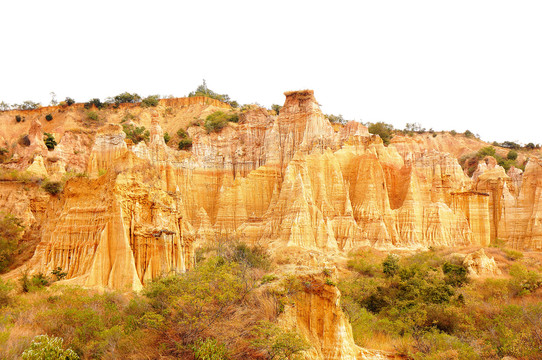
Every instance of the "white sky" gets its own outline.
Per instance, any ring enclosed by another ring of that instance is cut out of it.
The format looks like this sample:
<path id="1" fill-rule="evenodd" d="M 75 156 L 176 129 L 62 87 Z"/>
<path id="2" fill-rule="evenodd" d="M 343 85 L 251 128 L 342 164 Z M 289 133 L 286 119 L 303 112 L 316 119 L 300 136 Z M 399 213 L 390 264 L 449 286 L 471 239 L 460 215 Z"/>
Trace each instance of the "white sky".
<path id="1" fill-rule="evenodd" d="M 80 103 L 96 96 L 102 99 L 128 90 L 144 96 L 151 94 L 185 96 L 205 79 L 209 88 L 243 103 L 257 102 L 264 106 L 284 102 L 283 91 L 312 88 L 325 113 L 342 114 L 345 118 L 372 122 L 384 121 L 402 129 L 407 122 L 417 122 L 428 129 L 464 131 L 468 129 L 487 140 L 542 143 L 542 1 L 456 0 L 402 1 L 196 1 L 46 1 L 3 0 L 1 6 L 0 32 L 3 42 L 0 58 L 0 101 L 15 103 L 31 100 L 47 104 L 52 90 L 60 101 L 68 95 Z"/>

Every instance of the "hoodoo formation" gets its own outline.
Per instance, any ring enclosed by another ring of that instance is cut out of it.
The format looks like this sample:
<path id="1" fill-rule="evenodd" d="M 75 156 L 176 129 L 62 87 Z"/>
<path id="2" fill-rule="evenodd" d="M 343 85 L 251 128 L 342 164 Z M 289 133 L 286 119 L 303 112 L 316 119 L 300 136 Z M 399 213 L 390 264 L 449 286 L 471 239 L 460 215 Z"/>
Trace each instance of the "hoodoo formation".
<path id="1" fill-rule="evenodd" d="M 98 119 L 90 123 L 82 104 L 27 111 L 7 111 L 0 113 L 0 148 L 8 149 L 9 157 L 2 165 L 5 177 L 0 184 L 0 206 L 22 219 L 26 229 L 33 232 L 36 248 L 20 266 L 3 276 L 15 280 L 23 270 L 30 274 L 47 273 L 61 267 L 67 274 L 62 283 L 120 290 L 140 290 L 152 280 L 169 273 L 179 273 L 195 267 L 195 250 L 223 241 L 238 241 L 251 245 L 260 245 L 276 257 L 293 250 L 321 257 L 341 256 L 365 246 L 382 250 L 469 246 L 486 247 L 497 240 L 516 250 L 542 250 L 542 160 L 531 155 L 523 172 L 513 167 L 507 172 L 493 161 L 481 162 L 471 178 L 459 165 L 458 157 L 488 145 L 480 141 L 444 134 L 435 135 L 395 136 L 387 147 L 361 123 L 332 124 L 321 111 L 312 90 L 286 92 L 284 105 L 278 114 L 254 105 L 238 111 L 238 122 L 228 122 L 218 131 L 209 131 L 200 121 L 218 111 L 233 112 L 228 104 L 203 97 L 161 100 L 156 108 L 143 108 L 133 104 L 123 104 L 117 109 L 101 110 Z M 313 359 L 386 358 L 384 353 L 365 354 L 354 345 L 347 320 L 339 307 L 339 290 L 320 284 L 318 290 L 307 290 L 300 296 L 297 309 L 285 313 L 286 317 L 311 340 Z M 191 147 L 180 151 L 164 141 L 164 133 L 178 134 L 175 139 L 191 138 Z M 147 141 L 133 142 L 122 129 L 143 127 L 149 131 Z M 63 187 L 59 193 L 48 193 L 36 184 L 60 182 Z M 56 137 L 56 148 L 49 150 L 42 140 L 45 131 Z M 54 121 L 43 122 L 45 112 L 53 113 Z M 19 123 L 13 119 L 21 113 L 26 119 Z M 23 177 L 29 181 L 14 181 Z"/>
<path id="2" fill-rule="evenodd" d="M 12 208 L 14 199 L 23 198 L 25 206 L 17 205 L 18 214 L 40 228 L 40 242 L 27 265 L 31 271 L 48 271 L 59 266 L 68 271 L 68 279 L 78 284 L 118 288 L 139 288 L 148 280 L 168 271 L 183 271 L 191 267 L 195 245 L 216 241 L 219 237 L 237 238 L 248 243 L 264 245 L 274 251 L 291 246 L 327 252 L 347 252 L 363 246 L 382 248 L 425 248 L 433 246 L 489 245 L 496 237 L 517 249 L 542 250 L 542 223 L 539 219 L 541 209 L 542 161 L 530 157 L 524 173 L 513 167 L 507 175 L 501 166 L 481 162 L 472 179 L 465 174 L 454 155 L 440 150 L 450 147 L 447 136 L 436 146 L 415 139 L 398 137 L 387 147 L 361 123 L 350 122 L 343 126 L 330 123 L 321 111 L 312 90 L 286 92 L 285 104 L 277 117 L 256 106 L 241 112 L 238 123 L 231 123 L 219 132 L 208 132 L 201 126 L 187 126 L 183 115 L 208 114 L 217 109 L 228 110 L 228 105 L 211 99 L 197 98 L 163 100 L 157 110 L 124 107 L 123 113 L 138 112 L 136 126 L 147 125 L 150 129 L 149 141 L 136 144 L 127 139 L 114 114 L 111 121 L 94 130 L 72 128 L 80 108 L 57 109 L 62 120 L 46 125 L 59 139 L 57 147 L 49 152 L 41 140 L 44 131 L 37 111 L 26 114 L 26 123 L 12 124 L 15 110 L 1 114 L 3 147 L 10 148 L 10 139 L 23 135 L 27 126 L 29 146 L 17 144 L 12 155 L 17 160 L 3 165 L 39 178 L 60 178 L 68 172 L 88 173 L 88 178 L 75 177 L 67 182 L 61 195 L 44 201 L 43 196 L 11 186 L 3 187 L 0 199 L 3 208 Z M 175 150 L 164 143 L 162 126 L 173 127 L 175 122 L 180 127 L 184 125 L 193 141 L 191 151 Z"/>

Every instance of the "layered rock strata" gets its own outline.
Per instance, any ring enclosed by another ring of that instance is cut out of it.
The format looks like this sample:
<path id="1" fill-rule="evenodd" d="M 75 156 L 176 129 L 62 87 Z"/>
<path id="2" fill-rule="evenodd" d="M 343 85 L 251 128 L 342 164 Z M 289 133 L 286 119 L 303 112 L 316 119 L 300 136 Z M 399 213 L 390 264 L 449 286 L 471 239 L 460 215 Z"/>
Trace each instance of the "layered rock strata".
<path id="1" fill-rule="evenodd" d="M 522 249 L 542 249 L 541 193 L 542 166 L 540 160 L 531 158 L 523 174 L 515 168 L 509 174 L 489 159 L 482 162 L 473 179 L 466 177 L 455 157 L 426 142 L 399 137 L 386 147 L 378 136 L 370 135 L 364 125 L 351 122 L 343 126 L 330 124 L 321 111 L 312 91 L 287 92 L 285 103 L 278 117 L 256 106 L 240 113 L 239 123 L 230 123 L 220 132 L 208 133 L 200 126 L 190 126 L 187 131 L 194 141 L 190 152 L 175 150 L 164 143 L 162 125 L 169 120 L 166 110 L 150 111 L 144 115 L 150 122 L 150 142 L 134 144 L 127 140 L 119 124 L 106 124 L 93 133 L 58 130 L 63 135 L 55 151 L 48 152 L 39 141 L 44 135 L 38 121 L 32 123 L 28 158 L 27 171 L 37 177 L 59 178 L 70 169 L 83 169 L 91 178 L 69 180 L 65 190 L 47 211 L 54 215 L 43 229 L 42 240 L 31 266 L 38 271 L 49 271 L 59 266 L 68 271 L 68 278 L 81 283 L 119 288 L 126 287 L 139 288 L 141 284 L 165 272 L 190 268 L 193 243 L 204 244 L 232 238 L 277 249 L 287 246 L 330 252 L 348 251 L 363 246 L 425 248 L 432 246 L 487 245 L 496 238 L 507 241 L 509 246 Z M 204 114 L 205 100 L 194 99 L 163 104 L 191 114 L 195 107 Z M 209 109 L 230 109 L 214 102 Z M 83 149 L 90 149 L 85 156 L 79 155 Z"/>

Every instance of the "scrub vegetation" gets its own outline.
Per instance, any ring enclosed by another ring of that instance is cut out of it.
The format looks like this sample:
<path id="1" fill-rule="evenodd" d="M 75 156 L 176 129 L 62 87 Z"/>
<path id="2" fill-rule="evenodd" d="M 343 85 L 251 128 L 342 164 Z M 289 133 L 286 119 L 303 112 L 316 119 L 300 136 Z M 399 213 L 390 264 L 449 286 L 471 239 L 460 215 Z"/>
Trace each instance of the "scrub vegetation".
<path id="1" fill-rule="evenodd" d="M 338 284 L 342 294 L 342 305 L 352 324 L 354 337 L 357 344 L 364 347 L 394 351 L 411 359 L 500 359 L 506 356 L 522 359 L 539 359 L 542 351 L 542 277 L 540 264 L 526 258 L 511 250 L 490 249 L 493 255 L 506 265 L 508 275 L 499 278 L 471 279 L 457 257 L 445 255 L 444 251 L 430 251 L 413 255 L 382 255 L 372 249 L 351 254 L 348 264 L 351 274 Z"/>
<path id="2" fill-rule="evenodd" d="M 277 326 L 276 319 L 282 308 L 276 291 L 271 291 L 269 284 L 261 280 L 271 268 L 267 253 L 260 248 L 233 243 L 198 252 L 198 263 L 194 269 L 182 274 L 170 274 L 146 285 L 140 294 L 132 293 L 104 292 L 53 284 L 65 274 L 58 268 L 55 274 L 22 275 L 18 283 L 0 281 L 0 359 L 16 359 L 41 351 L 45 348 L 74 358 L 89 359 L 278 359 L 295 359 L 309 345 L 299 334 Z M 35 337 L 44 333 L 49 337 Z"/>

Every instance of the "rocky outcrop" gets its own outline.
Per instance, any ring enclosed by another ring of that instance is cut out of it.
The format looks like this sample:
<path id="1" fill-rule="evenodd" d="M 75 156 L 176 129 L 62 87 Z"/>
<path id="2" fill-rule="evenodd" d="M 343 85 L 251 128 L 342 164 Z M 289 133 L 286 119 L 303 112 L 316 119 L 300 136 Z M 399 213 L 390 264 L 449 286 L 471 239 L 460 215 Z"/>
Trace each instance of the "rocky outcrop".
<path id="1" fill-rule="evenodd" d="M 187 131 L 194 141 L 191 151 L 179 151 L 165 145 L 163 127 L 175 118 L 184 118 L 194 114 L 204 116 L 213 110 L 233 111 L 229 106 L 201 99 L 163 100 L 157 109 L 145 110 L 129 105 L 118 110 L 140 112 L 129 121 L 149 124 L 150 138 L 148 142 L 130 143 L 119 124 L 105 124 L 93 133 L 56 128 L 62 135 L 56 151 L 33 155 L 34 163 L 27 169 L 31 173 L 59 178 L 67 171 L 84 169 L 92 180 L 72 179 L 59 199 L 51 202 L 52 221 L 43 227 L 42 241 L 36 254 L 35 267 L 44 271 L 60 266 L 68 270 L 69 278 L 103 286 L 136 287 L 171 268 L 179 272 L 191 265 L 192 240 L 197 244 L 211 244 L 218 239 L 238 239 L 274 249 L 288 246 L 332 253 L 346 252 L 362 246 L 424 248 L 431 246 L 486 246 L 496 238 L 507 241 L 510 247 L 537 249 L 542 248 L 541 193 L 542 166 L 539 159 L 530 159 L 524 174 L 513 168 L 508 175 L 490 157 L 481 162 L 473 179 L 467 177 L 452 154 L 441 151 L 451 148 L 453 136 L 441 135 L 429 138 L 396 136 L 387 148 L 378 136 L 370 135 L 364 125 L 353 122 L 331 125 L 322 113 L 311 89 L 286 93 L 285 103 L 278 117 L 256 105 L 239 112 L 239 123 L 230 123 L 219 132 L 208 133 L 200 126 L 190 126 Z M 42 132 L 39 122 L 33 121 L 29 147 L 43 150 Z M 466 151 L 474 146 L 473 140 L 462 137 L 460 142 Z M 85 187 L 79 191 L 72 184 Z"/>
<path id="2" fill-rule="evenodd" d="M 318 360 L 364 360 L 393 359 L 391 355 L 382 351 L 372 351 L 360 348 L 354 343 L 351 326 L 340 307 L 340 293 L 335 286 L 325 284 L 323 280 L 313 275 L 308 275 L 301 278 L 303 289 L 296 294 L 294 304 L 286 310 L 279 320 L 282 326 L 293 328 L 310 342 L 311 348 L 304 353 L 305 359 Z"/>
<path id="3" fill-rule="evenodd" d="M 475 252 L 469 254 L 465 257 L 463 261 L 463 265 L 467 270 L 470 276 L 474 277 L 493 276 L 500 275 L 501 273 L 500 269 L 498 268 L 494 259 L 487 256 L 483 248 Z"/>
<path id="4" fill-rule="evenodd" d="M 67 183 L 61 198 L 50 203 L 47 211 L 50 215 L 33 258 L 25 265 L 31 273 L 48 273 L 59 267 L 67 272 L 67 283 L 127 290 L 139 290 L 145 282 L 164 274 L 184 271 L 192 266 L 194 233 L 191 225 L 183 219 L 182 201 L 177 194 L 171 194 L 158 187 L 148 187 L 148 180 L 156 183 L 157 173 L 129 153 L 115 163 L 122 172 L 117 176 L 111 173 L 94 179 L 74 178 Z M 19 272 L 13 271 L 8 277 L 17 277 Z"/>
<path id="5" fill-rule="evenodd" d="M 100 129 L 97 134 L 91 152 L 88 164 L 87 172 L 92 176 L 97 176 L 108 169 L 111 169 L 118 159 L 122 157 L 127 152 L 127 146 L 125 141 L 126 135 L 123 131 L 121 125 L 109 124 L 108 125 Z"/>
<path id="6" fill-rule="evenodd" d="M 32 163 L 26 170 L 26 172 L 32 176 L 39 178 L 46 178 L 48 177 L 48 173 L 46 168 L 45 165 L 43 157 L 40 155 L 36 155 Z"/>

